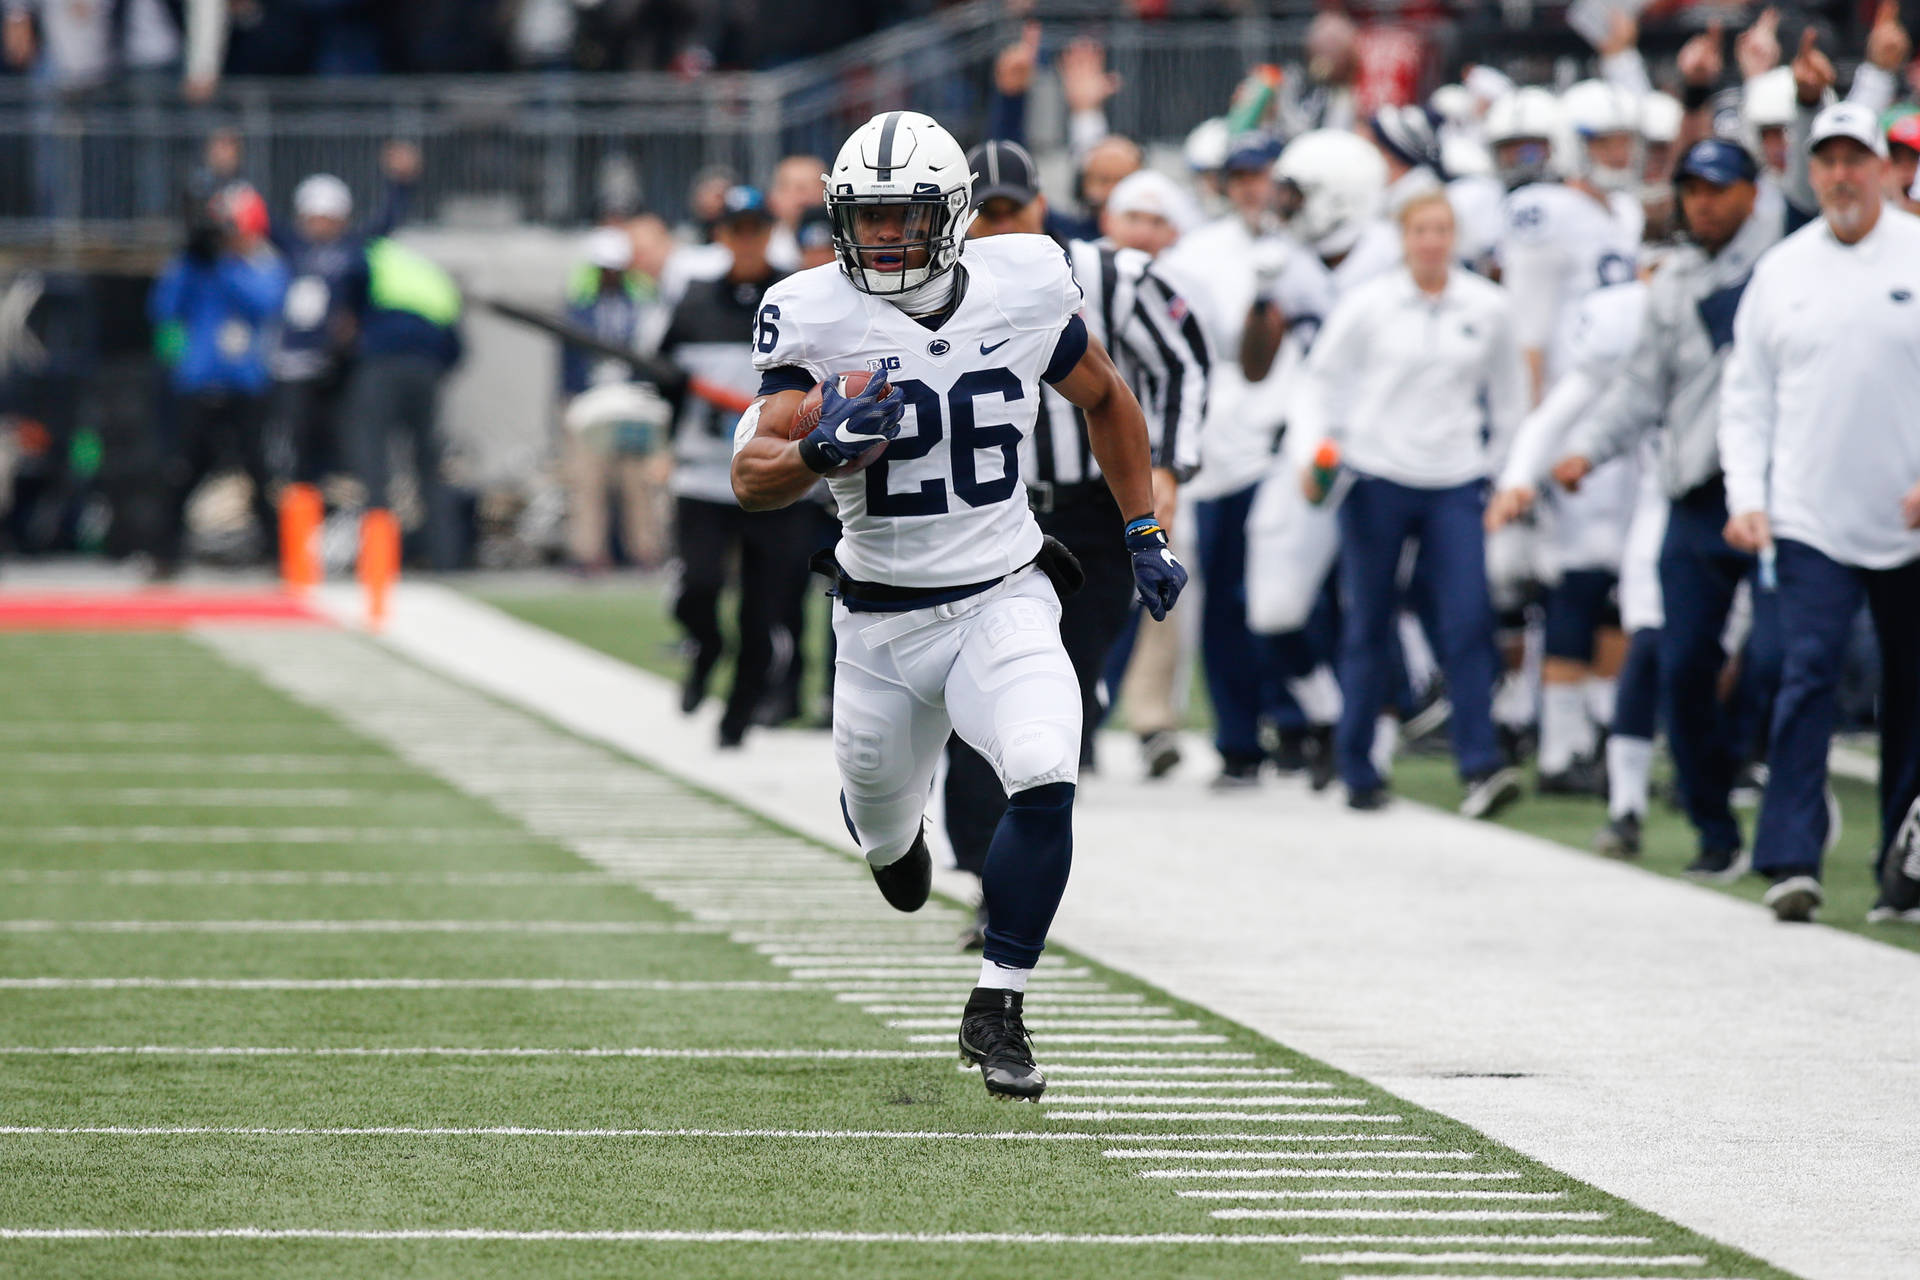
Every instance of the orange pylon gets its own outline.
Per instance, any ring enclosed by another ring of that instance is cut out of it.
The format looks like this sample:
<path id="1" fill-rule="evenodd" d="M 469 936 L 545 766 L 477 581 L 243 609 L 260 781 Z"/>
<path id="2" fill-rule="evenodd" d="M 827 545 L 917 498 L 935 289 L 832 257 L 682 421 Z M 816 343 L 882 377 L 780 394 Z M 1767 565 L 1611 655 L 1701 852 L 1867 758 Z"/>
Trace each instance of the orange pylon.
<path id="1" fill-rule="evenodd" d="M 281 494 L 279 510 L 280 552 L 282 579 L 288 590 L 297 594 L 317 585 L 321 579 L 318 535 L 324 516 L 324 504 L 319 490 L 311 484 L 298 483 L 286 485 Z"/>
<path id="2" fill-rule="evenodd" d="M 400 529 L 392 511 L 376 508 L 366 511 L 362 520 L 358 567 L 358 576 L 367 593 L 369 627 L 379 629 L 386 620 L 390 588 L 398 575 L 400 564 Z"/>

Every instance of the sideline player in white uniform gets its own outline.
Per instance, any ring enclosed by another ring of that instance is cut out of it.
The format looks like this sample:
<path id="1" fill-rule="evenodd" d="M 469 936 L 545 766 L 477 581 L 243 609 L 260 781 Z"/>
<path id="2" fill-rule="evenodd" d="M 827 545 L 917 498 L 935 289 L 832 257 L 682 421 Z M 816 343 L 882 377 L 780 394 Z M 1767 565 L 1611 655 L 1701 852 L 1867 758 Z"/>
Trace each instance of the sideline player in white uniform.
<path id="1" fill-rule="evenodd" d="M 1080 689 L 1060 638 L 1057 580 L 1072 588 L 1072 559 L 1044 542 L 1019 475 L 1018 446 L 1033 427 L 1043 381 L 1085 412 L 1092 449 L 1123 514 L 1139 598 L 1155 618 L 1165 617 L 1187 580 L 1153 512 L 1147 425 L 1136 399 L 1080 316 L 1081 295 L 1058 244 L 1038 235 L 1007 235 L 967 242 L 972 177 L 962 149 L 930 116 L 896 110 L 873 118 L 846 142 L 824 180 L 838 263 L 792 275 L 766 294 L 754 336 L 762 393 L 742 418 L 732 472 L 735 495 L 750 510 L 796 502 L 826 474 L 839 511 L 834 742 L 846 821 L 891 906 L 916 911 L 930 894 L 931 865 L 922 827 L 930 783 L 950 730 L 992 763 L 1010 797 L 982 874 L 987 921 L 981 975 L 962 1016 L 959 1045 L 995 1095 L 1037 1098 L 1045 1086 L 1022 1021 L 1023 993 L 1067 881 L 1081 733 Z M 857 396 L 824 388 L 818 428 L 797 442 L 788 434 L 808 388 L 863 366 L 876 376 Z"/>
<path id="2" fill-rule="evenodd" d="M 1503 280 L 1513 296 L 1516 326 L 1534 378 L 1536 403 L 1575 365 L 1583 313 L 1577 304 L 1596 289 L 1632 281 L 1645 216 L 1636 194 L 1640 172 L 1636 159 L 1637 104 L 1615 86 L 1588 80 L 1570 88 L 1561 103 L 1564 130 L 1555 159 L 1566 180 L 1525 185 L 1507 198 L 1507 230 L 1500 250 Z M 1546 627 L 1541 710 L 1540 789 L 1548 793 L 1599 791 L 1594 722 L 1611 720 L 1611 679 L 1593 680 L 1596 630 L 1619 566 L 1637 488 L 1631 459 L 1620 459 L 1588 479 L 1578 494 L 1552 494 L 1548 543 Z"/>

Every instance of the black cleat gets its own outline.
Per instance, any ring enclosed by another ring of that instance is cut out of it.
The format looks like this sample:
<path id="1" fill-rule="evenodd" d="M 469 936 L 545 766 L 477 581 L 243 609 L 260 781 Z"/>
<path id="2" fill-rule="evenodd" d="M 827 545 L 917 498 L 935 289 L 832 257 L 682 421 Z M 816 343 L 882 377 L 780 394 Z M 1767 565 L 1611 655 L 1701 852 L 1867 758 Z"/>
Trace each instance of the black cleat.
<path id="1" fill-rule="evenodd" d="M 1540 772 L 1537 776 L 1535 790 L 1538 795 L 1587 796 L 1604 799 L 1608 793 L 1605 767 L 1593 758 L 1576 758 L 1566 769 L 1553 773 Z"/>
<path id="2" fill-rule="evenodd" d="M 689 646 L 687 657 L 689 664 L 681 686 L 680 708 L 683 714 L 690 715 L 694 713 L 706 697 L 709 682 L 719 655 L 700 650 L 697 646 Z"/>
<path id="3" fill-rule="evenodd" d="M 900 858 L 885 866 L 869 866 L 875 881 L 889 905 L 902 912 L 916 912 L 928 901 L 931 888 L 931 859 L 923 831 L 917 835 L 906 853 Z"/>
<path id="4" fill-rule="evenodd" d="M 1459 809 L 1463 816 L 1476 819 L 1490 820 L 1522 797 L 1522 787 L 1519 770 L 1509 765 L 1468 779 L 1466 792 Z"/>
<path id="5" fill-rule="evenodd" d="M 1595 837 L 1593 843 L 1595 851 L 1607 857 L 1626 860 L 1639 857 L 1642 850 L 1641 817 L 1637 814 L 1629 813 L 1610 820 Z"/>
<path id="6" fill-rule="evenodd" d="M 1037 1101 L 1047 1084 L 1031 1053 L 1031 1039 L 1022 1022 L 1022 992 L 975 987 L 967 1003 L 957 1041 L 963 1064 L 979 1066 L 988 1093 L 1004 1098 L 1018 1098 Z"/>
<path id="7" fill-rule="evenodd" d="M 1742 878 L 1751 868 L 1751 856 L 1741 850 L 1715 850 L 1703 849 L 1689 865 L 1683 869 L 1683 874 L 1695 879 L 1715 883 L 1732 883 Z"/>
<path id="8" fill-rule="evenodd" d="M 1182 758 L 1178 734 L 1167 729 L 1142 735 L 1140 745 L 1143 764 L 1148 779 L 1161 779 L 1178 766 Z"/>
<path id="9" fill-rule="evenodd" d="M 1900 922 L 1920 925 L 1920 800 L 1916 800 L 1892 839 L 1883 857 L 1880 892 L 1867 916 L 1868 923 Z"/>
<path id="10" fill-rule="evenodd" d="M 1325 791 L 1336 780 L 1337 774 L 1333 738 L 1334 729 L 1330 726 L 1317 726 L 1309 731 L 1307 755 L 1309 763 L 1308 770 L 1310 789 L 1316 793 Z"/>
<path id="11" fill-rule="evenodd" d="M 1276 745 L 1268 756 L 1277 773 L 1285 778 L 1305 774 L 1309 766 L 1308 743 L 1308 731 L 1303 729 L 1291 729 L 1279 731 Z"/>
<path id="12" fill-rule="evenodd" d="M 1762 903 L 1774 912 L 1777 920 L 1783 923 L 1810 923 L 1817 909 L 1825 899 L 1819 880 L 1803 873 L 1779 876 L 1763 896 Z"/>
<path id="13" fill-rule="evenodd" d="M 1346 803 L 1349 809 L 1362 812 L 1375 812 L 1383 809 L 1389 804 L 1389 794 L 1385 787 L 1375 787 L 1357 790 L 1349 790 Z"/>

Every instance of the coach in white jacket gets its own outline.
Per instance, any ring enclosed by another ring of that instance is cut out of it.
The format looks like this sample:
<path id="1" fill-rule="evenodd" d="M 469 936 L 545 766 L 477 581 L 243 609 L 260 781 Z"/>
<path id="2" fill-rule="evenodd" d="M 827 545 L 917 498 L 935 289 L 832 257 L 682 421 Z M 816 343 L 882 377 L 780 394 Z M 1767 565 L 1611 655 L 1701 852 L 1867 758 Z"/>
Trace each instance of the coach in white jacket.
<path id="1" fill-rule="evenodd" d="M 1427 575 L 1438 634 L 1431 637 L 1447 679 L 1455 754 L 1468 793 L 1462 811 L 1487 816 L 1518 795 L 1517 775 L 1503 767 L 1490 717 L 1495 653 L 1481 523 L 1487 478 L 1528 407 L 1528 380 L 1507 296 L 1501 288 L 1454 265 L 1454 216 L 1443 192 L 1412 198 L 1400 212 L 1406 266 L 1362 285 L 1340 300 L 1309 356 L 1290 445 L 1295 458 L 1311 458 L 1321 439 L 1334 440 L 1353 479 L 1339 513 L 1342 544 L 1338 569 L 1342 608 L 1339 672 L 1345 701 L 1334 741 L 1337 765 L 1353 808 L 1374 809 L 1384 800 L 1384 782 L 1369 758 L 1376 718 L 1388 699 L 1392 635 L 1400 604 L 1399 566 L 1408 540 L 1418 541 L 1417 571 Z M 1305 481 L 1309 497 L 1318 501 L 1321 479 L 1310 466 Z"/>
<path id="2" fill-rule="evenodd" d="M 1883 853 L 1920 792 L 1920 220 L 1880 201 L 1888 147 L 1872 112 L 1849 102 L 1822 111 L 1810 132 L 1811 178 L 1824 215 L 1762 257 L 1736 314 L 1733 351 L 1723 389 L 1719 438 L 1731 516 L 1725 535 L 1734 546 L 1775 556 L 1785 663 L 1771 726 L 1770 777 L 1754 845 L 1754 868 L 1774 880 L 1766 900 L 1781 920 L 1807 920 L 1823 899 L 1818 878 L 1828 822 L 1824 797 L 1827 753 L 1835 719 L 1835 692 L 1848 630 L 1864 599 L 1872 615 L 1883 658 L 1881 784 Z"/>

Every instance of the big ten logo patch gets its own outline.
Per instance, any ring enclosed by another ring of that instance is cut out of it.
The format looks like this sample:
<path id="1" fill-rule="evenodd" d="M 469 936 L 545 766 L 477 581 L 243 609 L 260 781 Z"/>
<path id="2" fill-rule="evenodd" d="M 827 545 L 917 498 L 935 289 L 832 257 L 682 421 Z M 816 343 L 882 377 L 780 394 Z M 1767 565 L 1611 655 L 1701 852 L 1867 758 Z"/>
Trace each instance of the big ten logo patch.
<path id="1" fill-rule="evenodd" d="M 880 357 L 868 358 L 865 362 L 866 368 L 871 372 L 877 373 L 898 371 L 901 367 L 901 358 L 896 355 Z"/>

